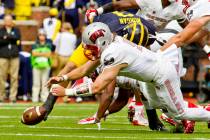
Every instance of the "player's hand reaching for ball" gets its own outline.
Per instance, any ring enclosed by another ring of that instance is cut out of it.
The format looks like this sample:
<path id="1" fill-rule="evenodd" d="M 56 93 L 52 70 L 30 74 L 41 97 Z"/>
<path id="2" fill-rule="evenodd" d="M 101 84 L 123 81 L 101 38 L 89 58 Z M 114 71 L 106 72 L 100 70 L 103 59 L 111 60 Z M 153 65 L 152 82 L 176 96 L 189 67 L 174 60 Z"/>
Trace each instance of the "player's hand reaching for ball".
<path id="1" fill-rule="evenodd" d="M 57 84 L 63 82 L 63 81 L 67 81 L 68 77 L 65 75 L 63 76 L 56 76 L 52 77 L 47 81 L 46 86 L 49 87 L 53 84 Z"/>
<path id="2" fill-rule="evenodd" d="M 65 96 L 65 88 L 59 85 L 55 84 L 51 87 L 51 90 L 50 90 L 53 95 L 56 96 Z"/>

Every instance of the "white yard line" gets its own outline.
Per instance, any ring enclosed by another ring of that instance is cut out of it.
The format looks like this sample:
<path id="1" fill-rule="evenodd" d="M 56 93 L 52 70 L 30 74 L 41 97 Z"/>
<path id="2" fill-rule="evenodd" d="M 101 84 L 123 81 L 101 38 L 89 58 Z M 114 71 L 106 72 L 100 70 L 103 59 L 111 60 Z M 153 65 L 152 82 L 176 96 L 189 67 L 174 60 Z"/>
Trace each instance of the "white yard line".
<path id="1" fill-rule="evenodd" d="M 15 104 L 11 103 L 0 103 L 0 107 L 23 107 L 36 106 L 40 106 L 43 104 L 39 103 L 41 104 L 26 103 L 22 103 L 18 104 L 20 103 Z M 93 104 L 95 103 L 91 104 L 79 104 L 71 103 L 73 104 L 70 103 L 68 104 L 55 104 L 56 107 L 79 107 L 77 106 L 86 107 L 88 108 L 89 107 L 97 107 L 97 103 Z"/>
<path id="2" fill-rule="evenodd" d="M 35 134 L 27 133 L 29 134 L 17 133 L 0 133 L 1 136 L 24 136 L 39 137 L 53 137 L 68 138 L 84 138 L 99 139 L 130 139 L 128 140 L 133 139 L 141 139 L 138 137 L 128 137 L 112 136 L 87 136 L 71 135 L 67 135 L 51 134 Z M 160 138 L 143 138 L 145 139 L 152 140 L 150 139 L 157 140 L 164 139 L 169 140 L 167 139 L 174 140 L 179 140 L 184 138 L 170 137 L 171 138 L 165 137 L 167 138 L 162 137 Z M 208 140 L 208 138 L 188 138 L 186 139 L 193 140 Z"/>
<path id="3" fill-rule="evenodd" d="M 80 108 L 76 107 L 78 108 L 68 107 L 60 107 L 57 109 L 62 110 L 68 110 L 66 111 L 71 110 L 76 110 L 74 109 L 79 110 L 93 110 L 97 108 L 89 107 L 78 107 Z M 0 110 L 24 110 L 28 107 L 17 107 L 13 106 L 15 107 L 10 107 L 0 106 Z M 56 110 L 56 107 L 55 108 Z"/>
<path id="4" fill-rule="evenodd" d="M 49 116 L 50 119 L 76 119 L 85 118 L 89 116 Z M 21 118 L 21 116 L 10 116 L 0 115 L 0 119 L 11 119 L 9 118 L 13 119 L 17 118 Z M 113 116 L 115 115 L 111 116 L 107 119 L 113 120 L 119 118 L 126 118 L 126 116 L 115 116 L 117 115 Z"/>
<path id="5" fill-rule="evenodd" d="M 86 128 L 80 127 L 58 127 L 44 126 L 38 127 L 40 126 L 28 126 L 28 128 L 35 129 L 55 129 L 59 130 L 57 129 L 64 130 L 98 130 L 98 128 L 96 128 L 96 125 L 90 125 L 94 127 L 84 127 Z M 127 131 L 131 131 L 129 130 L 134 131 L 140 131 L 144 129 L 128 129 L 112 128 L 103 128 L 100 130 L 104 130 L 119 131 L 123 131 L 121 130 Z M 15 125 L 0 125 L 0 128 L 11 128 L 16 127 Z M 18 126 L 18 128 L 25 128 L 25 126 Z M 143 131 L 150 131 L 152 130 L 148 130 L 147 128 Z M 85 125 L 80 125 L 83 126 Z"/>
<path id="6" fill-rule="evenodd" d="M 99 139 L 139 139 L 136 137 L 131 137 L 133 138 L 129 137 L 121 137 L 103 136 L 105 137 L 101 136 L 87 136 L 71 135 L 66 135 L 50 134 L 30 134 L 16 133 L 18 134 L 12 133 L 0 133 L 1 136 L 25 136 L 40 137 L 54 137 L 69 138 L 84 138 Z"/>

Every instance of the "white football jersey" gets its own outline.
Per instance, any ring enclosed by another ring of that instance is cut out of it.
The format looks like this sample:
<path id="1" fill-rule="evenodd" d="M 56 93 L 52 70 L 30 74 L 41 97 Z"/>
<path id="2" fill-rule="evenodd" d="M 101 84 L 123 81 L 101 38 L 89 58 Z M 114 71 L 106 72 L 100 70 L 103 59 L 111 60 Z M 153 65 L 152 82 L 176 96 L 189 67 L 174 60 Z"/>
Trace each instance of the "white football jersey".
<path id="1" fill-rule="evenodd" d="M 161 0 L 136 0 L 136 2 L 139 6 L 141 10 L 141 16 L 145 16 L 143 17 L 153 22 L 154 22 L 155 26 L 158 27 L 162 27 L 167 23 L 172 20 L 177 20 L 184 19 L 186 18 L 184 12 L 183 14 L 182 10 L 184 6 L 185 5 L 182 5 L 177 2 L 173 2 L 168 6 L 164 8 L 163 8 Z"/>
<path id="2" fill-rule="evenodd" d="M 197 18 L 205 16 L 208 16 L 206 15 L 210 16 L 210 0 L 198 0 L 198 1 L 191 5 L 186 11 L 187 19 L 190 21 Z M 210 20 L 207 25 L 206 24 L 205 28 L 210 31 Z"/>
<path id="3" fill-rule="evenodd" d="M 120 76 L 124 76 L 139 80 L 140 81 L 148 82 L 152 82 L 155 81 L 155 82 L 160 84 L 165 80 L 163 74 L 162 74 L 165 68 L 166 70 L 168 62 L 165 62 L 163 58 L 161 60 L 162 56 L 149 50 L 144 47 L 136 45 L 121 37 L 117 36 L 116 38 L 115 36 L 115 41 L 110 44 L 102 53 L 101 58 L 101 64 L 103 65 L 103 69 L 111 67 L 117 65 L 125 63 L 129 64 L 128 65 L 125 69 L 121 70 L 119 74 Z M 173 68 L 172 69 L 175 67 L 171 64 Z M 160 66 L 163 64 L 165 66 Z"/>
<path id="4" fill-rule="evenodd" d="M 182 51 L 180 47 L 178 49 L 177 47 L 177 51 L 167 51 L 167 53 L 164 53 L 165 57 L 168 57 L 170 61 L 174 64 L 180 76 L 181 77 L 185 75 L 186 74 L 186 70 L 183 66 L 183 62 Z M 163 41 L 161 42 L 165 42 L 168 41 L 171 37 L 175 35 L 175 33 L 169 32 L 161 32 L 159 33 L 157 32 L 156 36 L 158 40 Z M 170 22 L 166 25 L 166 29 L 172 29 L 178 32 L 182 31 L 183 30 L 179 25 L 177 22 L 177 21 L 174 20 Z M 151 51 L 157 52 L 162 46 L 156 41 L 151 45 L 150 46 Z M 177 62 L 173 61 L 173 56 L 176 57 L 176 54 L 178 50 L 178 60 L 180 61 Z"/>

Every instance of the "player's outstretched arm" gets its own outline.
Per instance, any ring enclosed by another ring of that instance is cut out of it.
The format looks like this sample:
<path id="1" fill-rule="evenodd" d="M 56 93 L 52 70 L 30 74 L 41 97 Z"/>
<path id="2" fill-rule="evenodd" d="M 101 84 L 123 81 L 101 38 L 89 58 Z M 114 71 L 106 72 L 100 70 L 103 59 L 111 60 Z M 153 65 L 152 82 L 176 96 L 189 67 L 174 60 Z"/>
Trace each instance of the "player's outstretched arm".
<path id="1" fill-rule="evenodd" d="M 103 8 L 103 12 L 105 13 L 115 11 L 119 11 L 123 10 L 132 9 L 139 8 L 138 3 L 137 5 L 136 0 L 123 0 L 119 1 L 108 3 L 102 6 L 101 8 Z"/>
<path id="2" fill-rule="evenodd" d="M 198 32 L 202 29 L 202 27 L 210 21 L 210 16 L 206 16 L 202 17 L 198 19 L 196 19 L 190 22 L 184 29 L 184 30 L 173 37 L 161 48 L 161 51 L 163 51 L 169 47 L 173 44 L 176 44 L 178 48 L 179 47 L 184 46 L 182 45 L 190 43 L 192 37 Z"/>
<path id="3" fill-rule="evenodd" d="M 94 95 L 95 94 L 101 93 L 102 91 L 103 90 L 116 78 L 120 70 L 128 66 L 128 64 L 121 64 L 117 65 L 110 67 L 105 68 L 102 73 L 98 76 L 93 84 L 92 83 L 91 90 Z"/>
<path id="4" fill-rule="evenodd" d="M 96 118 L 98 121 L 102 120 L 100 119 L 104 117 L 105 113 L 109 107 L 113 100 L 114 92 L 116 84 L 116 79 L 114 79 L 107 87 L 102 93 L 100 96 L 100 100 L 98 109 L 96 117 Z"/>
<path id="5" fill-rule="evenodd" d="M 79 96 L 96 94 L 100 94 L 108 85 L 110 83 L 116 78 L 118 74 L 121 69 L 126 67 L 129 65 L 127 64 L 120 64 L 118 65 L 104 69 L 104 70 L 97 78 L 94 83 L 91 83 L 89 80 L 87 83 L 83 83 L 77 86 L 72 89 L 66 89 L 60 86 L 54 86 L 52 89 L 52 94 L 56 96 Z"/>
<path id="6" fill-rule="evenodd" d="M 58 76 L 60 76 L 68 73 L 77 68 L 77 67 L 73 62 L 69 61 L 65 66 L 59 73 Z"/>
<path id="7" fill-rule="evenodd" d="M 94 60 L 96 61 L 89 61 L 83 65 L 79 67 L 64 75 L 60 76 L 51 77 L 46 84 L 48 87 L 52 85 L 52 84 L 56 84 L 66 81 L 76 80 L 85 76 L 94 70 L 95 70 L 95 69 L 100 63 L 100 61 L 98 60 Z"/>
<path id="8" fill-rule="evenodd" d="M 101 7 L 100 7 L 97 9 L 90 9 L 86 11 L 86 16 L 89 21 L 92 21 L 93 17 L 104 13 L 115 11 L 119 11 L 123 10 L 132 9 L 139 8 L 138 3 L 137 5 L 136 0 L 120 0 L 122 1 L 111 2 L 106 4 Z"/>
<path id="9" fill-rule="evenodd" d="M 67 80 L 73 81 L 71 80 L 76 80 L 85 76 L 89 74 L 95 70 L 97 66 L 98 67 L 100 64 L 100 60 L 97 60 L 93 61 L 89 61 L 83 65 L 77 68 L 70 72 L 71 73 L 66 74 L 67 78 Z"/>

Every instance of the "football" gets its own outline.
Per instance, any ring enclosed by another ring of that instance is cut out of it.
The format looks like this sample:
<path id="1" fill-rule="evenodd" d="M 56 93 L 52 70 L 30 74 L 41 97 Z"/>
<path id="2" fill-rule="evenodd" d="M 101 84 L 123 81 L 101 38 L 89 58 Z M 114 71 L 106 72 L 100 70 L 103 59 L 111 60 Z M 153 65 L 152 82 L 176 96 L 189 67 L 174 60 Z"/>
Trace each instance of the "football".
<path id="1" fill-rule="evenodd" d="M 30 107 L 25 110 L 24 110 L 23 114 L 21 118 L 21 122 L 24 124 L 29 125 L 35 125 L 39 123 L 43 120 L 46 113 L 46 109 L 42 106 L 33 106 L 35 107 Z"/>

